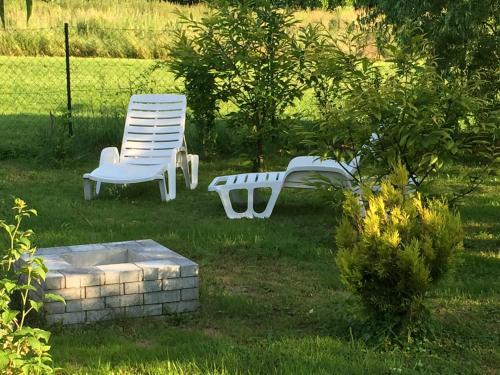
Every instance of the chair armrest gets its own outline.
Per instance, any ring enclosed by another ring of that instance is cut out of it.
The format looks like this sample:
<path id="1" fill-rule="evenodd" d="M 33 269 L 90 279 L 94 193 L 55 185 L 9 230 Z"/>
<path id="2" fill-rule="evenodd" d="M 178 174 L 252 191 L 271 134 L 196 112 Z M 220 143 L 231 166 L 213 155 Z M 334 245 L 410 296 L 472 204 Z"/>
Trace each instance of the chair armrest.
<path id="1" fill-rule="evenodd" d="M 230 176 L 219 176 L 214 178 L 208 187 L 208 191 L 217 191 L 217 187 L 225 185 L 227 181 Z"/>
<path id="2" fill-rule="evenodd" d="M 105 164 L 115 164 L 119 162 L 119 153 L 117 148 L 115 147 L 107 147 L 102 150 L 101 153 L 100 159 L 99 166 L 101 166 Z"/>

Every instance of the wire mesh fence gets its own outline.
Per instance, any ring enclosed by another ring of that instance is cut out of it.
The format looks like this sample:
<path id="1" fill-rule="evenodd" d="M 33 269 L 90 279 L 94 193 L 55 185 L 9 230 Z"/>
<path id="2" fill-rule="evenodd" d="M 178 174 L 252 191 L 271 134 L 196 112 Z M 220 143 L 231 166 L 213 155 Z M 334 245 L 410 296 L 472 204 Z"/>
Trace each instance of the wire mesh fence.
<path id="1" fill-rule="evenodd" d="M 16 30 L 0 31 L 0 132 L 5 133 L 24 127 L 50 123 L 54 117 L 68 115 L 68 101 L 71 96 L 71 118 L 75 128 L 91 119 L 98 121 L 102 117 L 110 116 L 119 118 L 123 116 L 129 98 L 132 93 L 169 92 L 176 90 L 172 74 L 162 67 L 161 59 L 139 57 L 150 56 L 157 57 L 164 56 L 164 51 L 158 51 L 160 45 L 165 45 L 161 38 L 165 38 L 165 32 L 149 30 L 93 29 L 92 33 L 123 33 L 127 46 L 133 45 L 137 48 L 109 46 L 110 51 L 106 54 L 106 45 L 101 42 L 92 50 L 92 37 L 85 39 L 82 35 L 89 31 L 80 26 L 68 27 L 68 36 L 66 41 L 63 24 L 61 27 L 36 30 Z M 150 45 L 153 39 L 157 51 L 139 54 L 141 45 Z M 69 53 L 69 70 L 66 63 L 65 53 Z M 113 41 L 119 40 L 114 34 Z M 84 49 L 82 43 L 88 44 Z M 33 46 L 30 50 L 30 42 Z"/>

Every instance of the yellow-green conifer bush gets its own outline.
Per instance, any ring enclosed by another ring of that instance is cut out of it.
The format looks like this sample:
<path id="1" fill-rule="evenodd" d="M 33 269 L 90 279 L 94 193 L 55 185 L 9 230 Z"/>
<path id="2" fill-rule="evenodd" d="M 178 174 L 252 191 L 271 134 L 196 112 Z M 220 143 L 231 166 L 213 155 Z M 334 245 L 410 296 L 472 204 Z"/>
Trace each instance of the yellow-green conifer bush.
<path id="1" fill-rule="evenodd" d="M 368 311 L 378 318 L 391 319 L 397 323 L 417 318 L 422 311 L 424 297 L 429 290 L 448 270 L 462 247 L 463 231 L 459 214 L 450 211 L 445 202 L 438 200 L 424 201 L 420 194 L 411 195 L 405 190 L 409 175 L 400 164 L 388 179 L 383 182 L 378 193 L 366 192 L 367 206 L 364 211 L 355 196 L 349 193 L 344 203 L 344 216 L 337 230 L 336 239 L 338 250 L 336 261 L 339 268 L 342 281 L 350 291 L 359 296 Z"/>

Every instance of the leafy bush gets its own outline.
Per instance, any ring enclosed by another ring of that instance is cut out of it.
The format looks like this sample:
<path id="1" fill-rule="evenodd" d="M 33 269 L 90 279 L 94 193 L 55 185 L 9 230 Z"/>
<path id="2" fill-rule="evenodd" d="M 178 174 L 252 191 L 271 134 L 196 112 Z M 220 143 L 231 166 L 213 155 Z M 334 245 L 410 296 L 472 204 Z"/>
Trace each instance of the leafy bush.
<path id="1" fill-rule="evenodd" d="M 344 203 L 344 216 L 337 230 L 336 239 L 338 250 L 336 261 L 339 268 L 342 281 L 348 289 L 359 296 L 369 312 L 379 319 L 393 321 L 400 325 L 421 317 L 425 295 L 439 280 L 451 266 L 456 256 L 462 248 L 463 233 L 459 214 L 450 212 L 445 202 L 437 200 L 424 201 L 420 195 L 409 196 L 405 191 L 408 175 L 401 163 L 395 169 L 392 175 L 382 183 L 380 193 L 374 194 L 367 192 L 368 204 L 364 216 L 357 197 L 349 193 Z"/>
<path id="2" fill-rule="evenodd" d="M 371 173 L 379 178 L 390 173 L 391 165 L 398 160 L 402 161 L 417 189 L 445 164 L 460 160 L 478 151 L 477 145 L 481 144 L 484 158 L 479 161 L 485 172 L 495 159 L 495 138 L 492 134 L 495 122 L 492 116 L 476 115 L 486 102 L 472 95 L 481 80 L 471 81 L 447 80 L 439 72 L 426 40 L 421 36 L 411 36 L 411 47 L 403 46 L 393 40 L 386 45 L 387 57 L 384 62 L 375 61 L 367 57 L 364 51 L 373 43 L 363 31 L 352 25 L 344 36 L 325 34 L 320 52 L 317 56 L 317 69 L 313 84 L 318 102 L 321 119 L 316 128 L 307 135 L 308 141 L 316 153 L 324 156 L 349 160 L 360 150 L 372 133 L 377 133 L 379 140 L 367 150 L 369 158 L 364 159 L 366 165 L 371 165 Z"/>
<path id="3" fill-rule="evenodd" d="M 408 29 L 408 25 L 418 25 L 418 28 L 409 28 L 412 36 L 423 35 L 430 44 L 433 54 L 438 57 L 436 63 L 440 71 L 449 76 L 464 75 L 471 79 L 475 79 L 475 75 L 479 72 L 486 74 L 486 78 L 482 82 L 480 91 L 488 96 L 495 97 L 498 93 L 498 51 L 499 35 L 497 27 L 500 20 L 500 5 L 498 1 L 481 0 L 475 1 L 463 0 L 417 1 L 369 0 L 355 0 L 355 6 L 361 7 L 366 10 L 364 19 L 385 29 L 394 30 Z M 403 33 L 399 41 L 410 48 L 412 40 Z"/>
<path id="4" fill-rule="evenodd" d="M 36 248 L 32 246 L 30 238 L 34 233 L 30 230 L 21 230 L 22 219 L 36 215 L 36 211 L 27 207 L 25 202 L 20 199 L 16 199 L 13 209 L 15 213 L 13 225 L 0 220 L 0 228 L 5 235 L 7 248 L 1 252 L 0 269 L 0 315 L 0 344 L 2 348 L 0 352 L 0 368 L 3 374 L 49 374 L 54 373 L 48 342 L 51 332 L 36 328 L 32 328 L 26 325 L 26 319 L 32 311 L 39 312 L 44 304 L 40 301 L 31 298 L 45 279 L 47 270 L 41 257 L 36 257 Z M 61 297 L 50 294 L 45 294 L 45 299 L 63 301 Z M 19 310 L 12 309 L 16 297 L 20 306 Z"/>
<path id="5" fill-rule="evenodd" d="M 213 119 L 211 115 L 216 107 L 216 100 L 228 101 L 238 109 L 230 115 L 231 122 L 244 134 L 246 142 L 246 151 L 253 157 L 255 169 L 259 170 L 263 168 L 266 141 L 271 143 L 284 128 L 280 118 L 285 109 L 302 96 L 309 78 L 309 52 L 314 48 L 316 40 L 316 29 L 312 27 L 298 27 L 292 11 L 279 7 L 271 0 L 261 0 L 251 1 L 243 0 L 234 5 L 229 5 L 225 2 L 220 3 L 200 21 L 190 18 L 184 18 L 185 29 L 179 32 L 175 46 L 171 50 L 173 58 L 171 66 L 178 76 L 186 78 L 188 94 L 194 101 L 195 118 L 210 117 L 203 122 L 213 128 Z"/>
<path id="6" fill-rule="evenodd" d="M 192 119 L 197 130 L 197 138 L 201 140 L 201 153 L 205 158 L 215 153 L 216 144 L 215 129 L 215 119 L 218 106 L 219 93 L 216 86 L 213 62 L 208 54 L 204 53 L 204 46 L 197 41 L 189 38 L 184 30 L 178 29 L 175 34 L 175 41 L 172 45 L 169 51 L 170 58 L 167 63 L 171 71 L 174 72 L 176 79 L 183 78 L 188 105 L 192 111 Z M 181 16 L 181 20 L 186 23 L 186 18 Z"/>

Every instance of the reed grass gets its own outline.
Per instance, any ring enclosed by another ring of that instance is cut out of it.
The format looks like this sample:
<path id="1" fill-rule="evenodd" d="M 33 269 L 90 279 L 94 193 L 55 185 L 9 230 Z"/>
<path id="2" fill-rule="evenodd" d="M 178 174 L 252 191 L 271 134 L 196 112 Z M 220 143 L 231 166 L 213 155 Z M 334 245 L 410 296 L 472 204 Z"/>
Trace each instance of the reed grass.
<path id="1" fill-rule="evenodd" d="M 82 57 L 99 57 L 157 59 L 167 57 L 166 47 L 171 43 L 173 32 L 178 25 L 179 13 L 190 14 L 196 19 L 200 19 L 209 8 L 203 4 L 188 6 L 165 2 L 138 0 L 58 0 L 47 2 L 39 1 L 35 2 L 33 13 L 28 25 L 26 21 L 25 6 L 22 0 L 6 1 L 6 29 L 0 32 L 0 55 L 15 56 L 64 56 L 64 43 L 63 24 L 67 21 L 70 25 L 70 46 L 72 55 Z M 312 10 L 301 10 L 296 12 L 296 17 L 302 24 L 319 23 L 335 30 L 341 30 L 345 24 L 356 18 L 356 11 L 351 7 L 342 7 L 334 11 Z"/>

